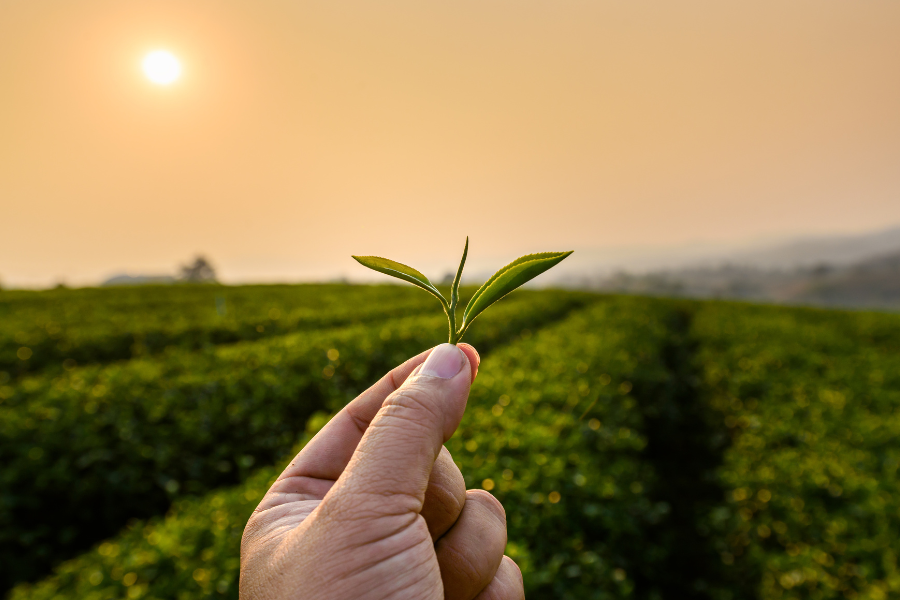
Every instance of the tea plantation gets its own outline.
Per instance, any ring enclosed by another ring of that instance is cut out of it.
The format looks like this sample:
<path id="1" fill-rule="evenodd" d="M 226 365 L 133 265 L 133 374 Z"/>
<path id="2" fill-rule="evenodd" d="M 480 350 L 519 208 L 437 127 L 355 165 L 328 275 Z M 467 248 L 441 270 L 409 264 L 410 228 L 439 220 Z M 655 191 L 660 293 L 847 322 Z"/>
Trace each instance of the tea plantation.
<path id="1" fill-rule="evenodd" d="M 447 445 L 470 486 L 496 494 L 508 510 L 509 553 L 523 569 L 527 598 L 879 599 L 900 595 L 900 480 L 900 318 L 896 315 L 608 296 L 556 291 L 519 291 L 480 317 L 466 337 L 483 355 L 463 424 Z M 393 365 L 445 339 L 446 322 L 435 299 L 405 286 L 211 286 L 0 293 L 0 593 L 16 599 L 237 598 L 240 535 L 247 518 L 284 463 L 338 409 Z"/>

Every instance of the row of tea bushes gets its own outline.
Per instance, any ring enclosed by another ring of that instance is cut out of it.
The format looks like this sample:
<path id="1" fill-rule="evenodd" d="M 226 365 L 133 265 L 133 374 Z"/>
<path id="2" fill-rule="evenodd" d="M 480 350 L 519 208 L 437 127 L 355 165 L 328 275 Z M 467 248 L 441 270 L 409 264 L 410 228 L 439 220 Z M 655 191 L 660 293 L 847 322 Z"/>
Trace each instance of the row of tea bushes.
<path id="1" fill-rule="evenodd" d="M 497 350 L 482 363 L 461 428 L 447 445 L 466 476 L 467 486 L 488 488 L 502 500 L 507 510 L 510 539 L 508 551 L 523 568 L 529 598 L 606 598 L 635 596 L 634 574 L 665 558 L 661 549 L 650 549 L 640 543 L 644 529 L 665 518 L 666 506 L 649 500 L 647 490 L 653 486 L 654 472 L 639 459 L 646 442 L 641 433 L 641 418 L 631 391 L 643 383 L 667 376 L 658 370 L 657 352 L 661 337 L 658 311 L 641 301 L 615 300 L 581 310 L 566 320 Z M 280 468 L 264 468 L 237 488 L 218 491 L 204 498 L 178 500 L 167 518 L 132 523 L 123 533 L 58 568 L 52 576 L 36 585 L 23 585 L 13 591 L 12 600 L 146 598 L 237 598 L 240 538 L 245 522 Z"/>
<path id="2" fill-rule="evenodd" d="M 448 445 L 472 487 L 486 487 L 503 500 L 509 516 L 510 552 L 524 568 L 528 598 L 710 598 L 716 600 L 818 598 L 878 599 L 898 596 L 897 541 L 900 530 L 900 448 L 900 375 L 896 316 L 722 304 L 605 298 L 551 327 L 519 329 L 518 341 L 495 351 L 482 365 L 463 424 Z M 199 498 L 178 498 L 168 518 L 134 522 L 118 536 L 63 566 L 39 585 L 18 587 L 13 598 L 213 598 L 237 596 L 238 543 L 244 523 L 278 469 L 266 467 L 241 485 Z M 479 321 L 480 332 L 501 340 L 490 328 L 504 326 L 504 321 Z M 333 397 L 332 410 L 352 395 L 349 384 Z M 330 381 L 342 381 L 340 365 Z"/>
<path id="3" fill-rule="evenodd" d="M 37 292 L 21 291 L 0 292 L 0 391 L 8 380 L 49 367 L 61 368 L 151 355 L 171 346 L 195 349 L 210 345 L 258 339 L 305 330 L 368 322 L 435 310 L 435 300 L 409 287 L 399 286 L 301 285 L 257 286 L 180 285 L 115 288 L 93 288 Z"/>
<path id="4" fill-rule="evenodd" d="M 825 320 L 821 311 L 773 309 L 712 303 L 698 312 L 693 328 L 701 349 L 697 356 L 713 416 L 733 440 L 718 474 L 727 499 L 705 522 L 722 560 L 747 587 L 755 588 L 754 597 L 766 599 L 886 598 L 900 595 L 900 571 L 897 566 L 900 532 L 900 443 L 900 356 L 890 348 L 897 342 L 889 337 L 867 341 L 877 330 L 870 326 L 875 319 L 894 329 L 900 320 L 892 316 L 830 313 Z"/>
<path id="5" fill-rule="evenodd" d="M 12 589 L 8 600 L 106 600 L 137 599 L 154 600 L 218 598 L 238 598 L 239 566 L 239 548 L 244 526 L 266 491 L 281 471 L 281 467 L 266 467 L 258 470 L 240 486 L 219 490 L 202 497 L 182 497 L 174 502 L 165 518 L 157 517 L 145 521 L 134 519 L 115 537 L 101 543 L 85 554 L 59 565 L 51 576 L 36 584 L 22 584 Z M 328 417 L 311 418 L 310 424 L 324 425 Z"/>
<path id="6" fill-rule="evenodd" d="M 159 357 L 77 369 L 57 377 L 24 378 L 0 409 L 0 575 L 5 587 L 17 580 L 37 577 L 54 562 L 117 530 L 129 518 L 160 514 L 175 495 L 198 493 L 240 481 L 256 465 L 270 463 L 292 446 L 297 432 L 312 412 L 344 403 L 394 365 L 445 338 L 446 319 L 441 315 L 400 319 L 376 325 L 300 333 L 197 352 L 172 350 Z M 590 298 L 585 294 L 522 292 L 503 302 L 473 325 L 467 340 L 484 350 L 565 314 Z"/>
<path id="7" fill-rule="evenodd" d="M 619 299 L 582 310 L 561 324 L 540 331 L 531 341 L 508 346 L 492 354 L 489 367 L 479 374 L 460 431 L 446 444 L 465 475 L 468 486 L 489 488 L 506 507 L 509 538 L 508 552 L 522 567 L 528 599 L 574 598 L 587 599 L 645 597 L 654 584 L 642 580 L 642 574 L 658 569 L 667 557 L 665 549 L 646 543 L 647 531 L 666 518 L 669 506 L 650 497 L 658 475 L 642 456 L 647 445 L 640 405 L 642 391 L 669 377 L 658 357 L 665 338 L 666 311 L 661 304 L 640 299 Z"/>

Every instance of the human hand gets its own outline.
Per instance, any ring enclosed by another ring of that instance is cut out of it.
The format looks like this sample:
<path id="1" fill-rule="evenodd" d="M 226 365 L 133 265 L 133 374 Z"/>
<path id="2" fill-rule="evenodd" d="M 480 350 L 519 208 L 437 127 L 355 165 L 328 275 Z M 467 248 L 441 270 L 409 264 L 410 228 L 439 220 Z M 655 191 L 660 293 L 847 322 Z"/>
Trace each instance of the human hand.
<path id="1" fill-rule="evenodd" d="M 241 545 L 240 599 L 245 600 L 402 600 L 524 600 L 522 576 L 516 564 L 503 554 L 507 540 L 504 507 L 483 489 L 466 491 L 462 475 L 443 445 L 458 427 L 464 411 L 471 383 L 477 372 L 479 357 L 472 346 L 443 344 L 405 362 L 346 406 L 307 444 L 268 491 L 246 526 Z"/>

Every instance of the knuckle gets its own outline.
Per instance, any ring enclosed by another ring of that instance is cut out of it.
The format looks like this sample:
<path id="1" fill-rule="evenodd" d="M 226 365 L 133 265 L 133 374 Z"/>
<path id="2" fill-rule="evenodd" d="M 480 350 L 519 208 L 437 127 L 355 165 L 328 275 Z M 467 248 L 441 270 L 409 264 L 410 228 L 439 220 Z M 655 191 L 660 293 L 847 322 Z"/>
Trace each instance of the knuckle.
<path id="1" fill-rule="evenodd" d="M 524 586 L 522 574 L 518 566 L 512 559 L 507 556 L 503 556 L 500 568 L 489 585 L 477 596 L 475 600 L 524 600 Z"/>
<path id="2" fill-rule="evenodd" d="M 508 569 L 513 575 L 520 586 L 523 584 L 523 577 L 521 569 L 518 565 L 513 559 L 506 555 L 503 556 L 503 561 L 507 566 Z"/>
<path id="3" fill-rule="evenodd" d="M 483 561 L 475 560 L 470 549 L 442 542 L 438 542 L 439 564 L 451 580 L 454 588 L 469 590 L 481 588 L 487 583 L 483 567 Z"/>
<path id="4" fill-rule="evenodd" d="M 443 446 L 433 466 L 431 478 L 432 482 L 442 482 L 456 496 L 457 500 L 460 504 L 464 504 L 466 492 L 465 480 L 458 466 L 453 461 L 447 449 Z"/>
<path id="5" fill-rule="evenodd" d="M 465 481 L 456 465 L 451 460 L 448 452 L 442 450 L 434 464 L 426 492 L 422 512 L 435 539 L 441 535 L 456 522 L 464 507 L 466 498 Z"/>
<path id="6" fill-rule="evenodd" d="M 388 397 L 384 404 L 385 408 L 389 409 L 387 413 L 404 418 L 420 421 L 424 419 L 433 422 L 441 422 L 443 418 L 437 396 L 434 391 L 423 386 L 413 384 L 402 387 Z"/>
<path id="7" fill-rule="evenodd" d="M 476 489 L 467 491 L 467 502 L 474 502 L 485 509 L 490 514 L 496 518 L 505 528 L 506 522 L 506 515 L 505 510 L 501 502 L 495 496 L 484 490 Z"/>
<path id="8" fill-rule="evenodd" d="M 435 513 L 445 515 L 454 520 L 460 513 L 463 507 L 463 503 L 458 496 L 446 485 L 442 483 L 431 482 L 426 491 L 426 503 L 432 506 Z"/>

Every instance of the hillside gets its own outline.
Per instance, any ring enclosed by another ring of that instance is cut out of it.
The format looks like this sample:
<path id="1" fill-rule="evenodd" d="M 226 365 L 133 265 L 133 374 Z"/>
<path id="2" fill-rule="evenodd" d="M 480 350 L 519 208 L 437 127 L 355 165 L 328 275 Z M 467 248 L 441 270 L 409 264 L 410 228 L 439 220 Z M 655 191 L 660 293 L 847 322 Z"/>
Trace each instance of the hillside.
<path id="1" fill-rule="evenodd" d="M 446 445 L 463 471 L 467 487 L 490 490 L 507 508 L 509 553 L 522 566 L 528 599 L 696 598 L 709 600 L 880 599 L 900 595 L 896 542 L 900 532 L 900 315 L 546 290 L 515 292 L 473 325 L 469 338 L 483 358 L 462 425 Z M 0 586 L 12 600 L 146 598 L 237 599 L 239 540 L 247 517 L 287 459 L 335 412 L 392 365 L 444 339 L 446 323 L 436 302 L 418 290 L 393 286 L 255 286 L 213 289 L 167 286 L 140 295 L 132 289 L 0 293 L 8 336 L 0 337 L 0 354 L 24 363 L 48 353 L 31 368 L 0 367 Z M 825 290 L 852 289 L 853 281 L 898 268 L 895 258 L 808 276 L 834 284 Z M 20 352 L 25 339 L 54 339 L 78 325 L 65 348 L 36 344 L 32 353 Z M 162 340 L 135 353 L 122 341 L 119 353 L 104 352 L 105 340 Z M 344 307 L 366 307 L 356 317 Z"/>
<path id="2" fill-rule="evenodd" d="M 659 271 L 638 275 L 621 272 L 614 275 L 585 283 L 585 287 L 595 290 L 695 298 L 722 298 L 830 307 L 883 309 L 893 310 L 900 309 L 900 251 L 845 265 L 821 263 L 815 266 L 790 269 L 766 269 L 754 267 L 728 265 L 714 268 L 700 268 Z"/>

